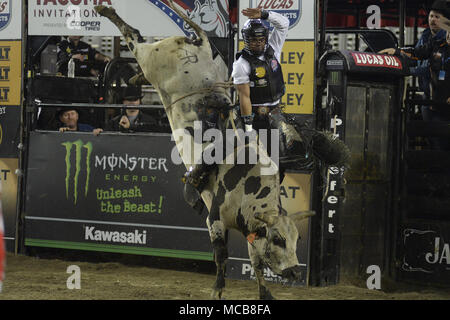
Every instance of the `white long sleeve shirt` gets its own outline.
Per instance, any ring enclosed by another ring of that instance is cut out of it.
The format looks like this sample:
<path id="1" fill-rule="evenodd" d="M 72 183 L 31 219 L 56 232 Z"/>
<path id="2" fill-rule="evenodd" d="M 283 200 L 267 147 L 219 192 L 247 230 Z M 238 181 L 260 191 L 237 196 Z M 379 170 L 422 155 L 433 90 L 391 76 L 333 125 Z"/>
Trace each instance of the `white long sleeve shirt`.
<path id="1" fill-rule="evenodd" d="M 273 48 L 275 56 L 279 63 L 280 59 L 282 50 L 288 31 L 289 25 L 289 19 L 278 13 L 270 11 L 268 16 L 267 21 L 271 23 L 274 27 L 273 31 L 269 34 L 268 44 Z M 241 56 L 240 58 L 233 63 L 233 70 L 232 72 L 233 82 L 235 85 L 248 83 L 250 82 L 249 76 L 251 71 L 250 63 Z M 279 99 L 278 101 L 257 105 L 275 105 L 279 103 Z M 262 54 L 257 58 L 264 62 L 264 55 Z"/>

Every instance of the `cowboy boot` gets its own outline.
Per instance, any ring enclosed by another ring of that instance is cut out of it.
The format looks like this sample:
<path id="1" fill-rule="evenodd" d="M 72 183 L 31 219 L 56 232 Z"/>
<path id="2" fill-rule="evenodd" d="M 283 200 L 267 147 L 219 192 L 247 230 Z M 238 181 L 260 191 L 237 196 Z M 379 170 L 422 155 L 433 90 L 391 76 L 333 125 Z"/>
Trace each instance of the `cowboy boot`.
<path id="1" fill-rule="evenodd" d="M 196 165 L 186 172 L 182 178 L 183 183 L 192 185 L 200 194 L 202 192 L 208 180 L 209 173 L 216 167 L 216 164 L 209 164 L 202 163 Z"/>

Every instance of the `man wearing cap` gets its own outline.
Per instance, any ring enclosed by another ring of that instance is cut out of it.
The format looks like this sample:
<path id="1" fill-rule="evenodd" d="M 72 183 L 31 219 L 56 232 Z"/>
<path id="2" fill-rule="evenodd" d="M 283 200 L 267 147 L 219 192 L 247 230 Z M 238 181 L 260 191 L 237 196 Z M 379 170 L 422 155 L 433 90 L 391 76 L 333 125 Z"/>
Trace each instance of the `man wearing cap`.
<path id="1" fill-rule="evenodd" d="M 416 45 L 416 48 L 423 46 L 430 41 L 434 42 L 444 39 L 446 35 L 445 30 L 440 29 L 439 22 L 444 15 L 445 9 L 445 1 L 439 0 L 432 4 L 428 17 L 429 28 L 425 29 Z M 418 78 L 419 89 L 424 92 L 424 99 L 428 100 L 431 99 L 430 85 L 431 77 L 429 69 L 430 66 L 429 59 L 417 61 L 417 67 L 410 68 L 411 75 L 419 77 Z M 432 118 L 432 111 L 430 110 L 430 106 L 421 106 L 421 111 L 423 118 L 427 121 Z"/>
<path id="2" fill-rule="evenodd" d="M 78 111 L 74 108 L 67 107 L 62 109 L 58 111 L 58 116 L 59 120 L 62 124 L 59 129 L 60 132 L 72 131 L 85 132 L 93 132 L 94 134 L 98 134 L 98 130 L 102 129 L 95 129 L 91 125 L 87 124 L 79 123 L 79 115 Z"/>
<path id="3" fill-rule="evenodd" d="M 133 132 L 157 132 L 157 121 L 152 117 L 142 112 L 138 109 L 131 108 L 122 109 L 122 114 L 111 119 L 107 124 L 105 130 L 110 131 Z M 125 106 L 137 106 L 141 104 L 142 94 L 141 87 L 131 86 L 127 86 L 124 90 L 122 102 Z"/>
<path id="4" fill-rule="evenodd" d="M 425 94 L 425 99 L 431 99 L 430 82 L 431 82 L 430 65 L 429 57 L 432 51 L 436 51 L 445 41 L 446 35 L 446 31 L 441 29 L 440 24 L 440 20 L 444 18 L 448 13 L 448 8 L 445 0 L 435 0 L 430 9 L 428 17 L 429 28 L 425 29 L 420 39 L 414 48 L 399 48 L 401 49 L 391 48 L 381 50 L 380 53 L 393 55 L 395 54 L 399 55 L 401 52 L 406 53 L 414 59 L 421 58 L 418 62 L 418 67 L 410 69 L 412 75 L 418 76 L 419 83 L 419 87 Z M 423 106 L 421 110 L 425 121 L 430 118 L 430 110 L 428 106 Z M 417 56 L 414 51 L 420 55 L 420 57 Z M 427 53 L 423 53 L 426 49 Z"/>
<path id="5" fill-rule="evenodd" d="M 429 71 L 431 88 L 430 95 L 433 101 L 438 104 L 423 107 L 427 109 L 423 113 L 423 117 L 425 121 L 450 121 L 450 35 L 448 31 L 443 39 L 430 38 L 427 42 L 420 46 L 405 48 L 388 48 L 379 52 L 392 55 L 404 55 L 423 60 L 428 60 L 429 65 L 428 69 Z M 444 0 L 434 2 L 430 12 L 429 20 L 430 24 L 430 29 L 439 27 L 441 19 L 450 19 L 450 8 Z M 439 138 L 431 138 L 430 141 L 433 148 L 450 150 L 450 144 L 447 139 Z"/>
<path id="6" fill-rule="evenodd" d="M 68 69 L 68 63 L 71 58 L 73 58 L 75 63 L 75 75 L 78 76 L 85 77 L 98 76 L 99 73 L 95 66 L 96 61 L 106 63 L 110 61 L 110 57 L 103 55 L 85 42 L 81 41 L 82 36 L 68 36 L 67 39 L 60 42 L 57 47 L 57 71 L 64 75 L 67 75 Z"/>

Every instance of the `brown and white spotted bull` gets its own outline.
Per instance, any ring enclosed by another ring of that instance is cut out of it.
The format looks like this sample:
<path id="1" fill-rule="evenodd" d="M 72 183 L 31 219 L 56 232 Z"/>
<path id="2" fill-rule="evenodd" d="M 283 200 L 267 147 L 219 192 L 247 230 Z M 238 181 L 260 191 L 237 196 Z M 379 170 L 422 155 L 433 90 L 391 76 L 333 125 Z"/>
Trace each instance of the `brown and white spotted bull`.
<path id="1" fill-rule="evenodd" d="M 248 246 L 249 256 L 256 275 L 260 299 L 270 299 L 272 296 L 266 286 L 263 275 L 265 265 L 275 273 L 286 278 L 297 279 L 300 275 L 300 268 L 296 253 L 296 245 L 299 237 L 298 228 L 299 221 L 315 214 L 309 211 L 287 215 L 280 206 L 279 170 L 275 170 L 270 174 L 262 174 L 263 170 L 275 167 L 264 149 L 260 149 L 260 161 L 256 163 L 233 164 L 219 164 L 210 176 L 207 184 L 202 193 L 202 197 L 209 211 L 207 224 L 214 251 L 214 256 L 217 267 L 217 278 L 213 287 L 212 298 L 221 298 L 225 284 L 224 275 L 227 256 L 226 239 L 226 230 L 232 228 L 239 230 L 249 241 Z M 138 31 L 127 24 L 118 16 L 113 8 L 102 6 L 95 7 L 99 14 L 108 18 L 119 28 L 142 70 L 145 78 L 155 87 L 164 105 L 178 150 L 187 168 L 194 164 L 194 153 L 185 152 L 188 146 L 194 151 L 193 129 L 196 121 L 201 121 L 201 111 L 206 107 L 220 108 L 231 105 L 231 100 L 227 89 L 216 85 L 221 79 L 213 61 L 210 44 L 204 31 L 173 6 L 170 0 L 172 7 L 195 31 L 198 37 L 194 40 L 180 36 L 171 37 L 152 44 L 144 43 Z M 252 141 L 228 156 L 236 159 L 238 153 L 258 148 L 255 141 Z M 234 114 L 225 122 L 226 127 L 231 128 L 230 118 L 237 120 L 238 116 Z M 186 144 L 186 138 L 191 140 Z"/>

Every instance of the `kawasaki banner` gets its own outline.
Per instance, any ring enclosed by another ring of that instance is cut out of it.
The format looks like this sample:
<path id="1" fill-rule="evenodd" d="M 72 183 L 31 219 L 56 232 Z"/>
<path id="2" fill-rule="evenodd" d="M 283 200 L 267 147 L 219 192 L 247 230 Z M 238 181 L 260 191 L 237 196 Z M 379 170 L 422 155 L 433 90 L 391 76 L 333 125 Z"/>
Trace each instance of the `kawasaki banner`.
<path id="1" fill-rule="evenodd" d="M 206 211 L 201 216 L 186 204 L 183 195 L 181 178 L 185 171 L 184 165 L 173 164 L 172 156 L 179 154 L 169 134 L 149 135 L 134 135 L 104 134 L 97 136 L 85 133 L 31 132 L 27 176 L 25 231 L 25 245 L 145 255 L 163 256 L 204 260 L 213 260 L 212 248 L 206 224 Z M 310 209 L 311 185 L 311 174 L 287 173 L 280 191 L 283 206 L 289 214 L 297 211 Z M 230 238 L 227 277 L 250 280 L 254 275 L 248 258 L 246 238 L 235 232 Z M 301 239 L 298 243 L 297 253 L 303 269 L 302 280 L 297 284 L 306 285 L 309 251 L 309 220 L 305 220 L 300 232 Z M 283 281 L 267 270 L 267 281 Z"/>
<path id="2" fill-rule="evenodd" d="M 205 221 L 206 215 L 199 216 L 183 199 L 181 178 L 185 171 L 184 165 L 175 165 L 171 160 L 171 152 L 177 152 L 169 135 L 101 135 L 96 137 L 91 134 L 75 133 L 32 132 L 30 139 L 30 156 L 28 162 L 26 200 L 25 233 L 25 245 L 150 255 L 212 260 L 212 250 Z"/>

